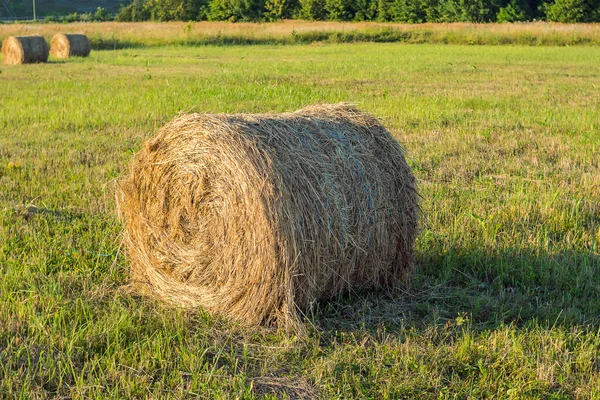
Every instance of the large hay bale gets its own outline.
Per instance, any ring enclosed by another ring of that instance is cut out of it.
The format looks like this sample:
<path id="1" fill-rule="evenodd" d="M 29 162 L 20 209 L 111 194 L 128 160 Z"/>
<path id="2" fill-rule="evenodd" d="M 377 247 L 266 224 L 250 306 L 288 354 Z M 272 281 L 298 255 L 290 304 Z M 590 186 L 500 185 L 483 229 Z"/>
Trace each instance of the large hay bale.
<path id="1" fill-rule="evenodd" d="M 42 63 L 47 62 L 49 51 L 48 45 L 45 39 L 41 36 L 32 36 L 17 36 L 7 37 L 4 41 L 2 47 L 3 63 L 13 65 L 31 63 Z"/>
<path id="2" fill-rule="evenodd" d="M 82 57 L 88 57 L 91 51 L 91 44 L 87 36 L 83 34 L 65 34 L 59 33 L 52 38 L 50 44 L 50 54 L 54 57 L 63 59 L 75 56 Z"/>
<path id="3" fill-rule="evenodd" d="M 297 309 L 304 310 L 316 301 L 329 299 L 349 290 L 386 287 L 404 279 L 410 272 L 413 262 L 413 246 L 417 228 L 418 198 L 415 181 L 400 145 L 376 119 L 346 104 L 313 106 L 293 113 L 269 115 L 183 115 L 163 127 L 134 158 L 129 175 L 117 183 L 117 203 L 125 228 L 125 241 L 131 265 L 131 279 L 146 291 L 172 303 L 187 307 L 200 307 L 249 324 L 274 324 L 281 327 L 298 327 Z"/>

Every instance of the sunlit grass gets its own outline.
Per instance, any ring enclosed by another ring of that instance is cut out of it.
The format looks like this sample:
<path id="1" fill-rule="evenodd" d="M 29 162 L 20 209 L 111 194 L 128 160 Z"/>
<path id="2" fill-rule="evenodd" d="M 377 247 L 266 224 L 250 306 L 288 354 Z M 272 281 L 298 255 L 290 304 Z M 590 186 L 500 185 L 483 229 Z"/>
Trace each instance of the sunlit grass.
<path id="1" fill-rule="evenodd" d="M 379 44 L 368 43 L 306 46 L 164 47 L 93 52 L 89 59 L 42 65 L 0 66 L 0 370 L 0 392 L 4 397 L 147 398 L 251 398 L 270 393 L 319 395 L 323 398 L 600 398 L 600 245 L 600 99 L 598 95 L 600 49 L 593 47 L 511 47 Z M 423 195 L 423 223 L 417 244 L 419 268 L 409 286 L 393 294 L 355 294 L 309 313 L 307 323 L 311 328 L 307 338 L 288 337 L 275 332 L 244 329 L 201 313 L 185 314 L 118 289 L 127 281 L 127 261 L 120 252 L 120 228 L 114 209 L 112 181 L 126 170 L 130 157 L 154 131 L 180 111 L 217 112 L 267 112 L 293 110 L 315 102 L 349 101 L 380 117 L 405 146 Z"/>

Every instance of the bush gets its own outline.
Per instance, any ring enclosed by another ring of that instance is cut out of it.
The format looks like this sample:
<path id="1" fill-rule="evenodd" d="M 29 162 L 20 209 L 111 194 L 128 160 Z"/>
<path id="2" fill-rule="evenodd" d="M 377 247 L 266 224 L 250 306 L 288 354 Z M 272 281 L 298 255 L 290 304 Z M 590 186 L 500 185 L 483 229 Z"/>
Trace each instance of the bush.
<path id="1" fill-rule="evenodd" d="M 109 14 L 107 10 L 99 6 L 93 15 L 93 20 L 101 22 L 105 21 L 109 21 L 113 19 L 111 15 L 112 14 Z"/>
<path id="2" fill-rule="evenodd" d="M 81 15 L 80 13 L 77 20 L 83 22 L 89 22 L 93 21 L 93 14 L 91 13 L 82 13 Z"/>
<path id="3" fill-rule="evenodd" d="M 258 21 L 262 17 L 264 4 L 261 0 L 211 0 L 209 7 L 209 12 L 208 16 L 209 20 L 215 20 L 237 22 L 243 22 Z"/>
<path id="4" fill-rule="evenodd" d="M 186 0 L 184 4 L 184 9 L 185 15 L 187 18 L 183 20 L 194 21 L 200 21 L 207 20 L 208 18 L 209 9 L 208 0 Z"/>
<path id="5" fill-rule="evenodd" d="M 392 5 L 391 9 L 393 21 L 409 23 L 421 23 L 426 21 L 425 5 L 419 0 L 395 0 Z"/>
<path id="6" fill-rule="evenodd" d="M 356 0 L 355 9 L 354 21 L 371 21 L 377 19 L 377 2 L 373 0 Z"/>
<path id="7" fill-rule="evenodd" d="M 327 13 L 325 9 L 325 0 L 300 0 L 300 7 L 297 18 L 307 20 L 323 20 L 327 19 Z"/>
<path id="8" fill-rule="evenodd" d="M 130 22 L 145 21 L 150 19 L 150 13 L 145 6 L 145 0 L 134 0 L 133 2 L 126 6 L 121 7 L 115 19 L 119 22 Z"/>
<path id="9" fill-rule="evenodd" d="M 551 0 L 547 2 L 540 0 L 133 0 L 129 5 L 122 6 L 116 18 L 117 21 L 141 21 L 146 20 L 167 21 L 176 20 L 185 21 L 214 20 L 237 21 L 257 21 L 263 19 L 270 21 L 291 18 L 310 20 L 365 21 L 394 21 L 410 23 L 433 22 L 510 22 L 523 21 L 543 17 L 550 21 L 565 22 L 592 22 L 600 20 L 600 0 Z M 92 19 L 101 21 L 111 19 L 105 9 L 98 8 Z M 63 18 L 68 22 L 72 22 L 87 17 L 75 13 Z"/>
<path id="10" fill-rule="evenodd" d="M 598 17 L 600 5 L 600 1 L 596 0 L 557 0 L 553 3 L 544 3 L 542 8 L 548 21 L 568 23 L 585 22 L 591 22 L 598 21 Z"/>
<path id="11" fill-rule="evenodd" d="M 388 22 L 393 20 L 393 11 L 392 7 L 394 2 L 390 0 L 377 0 L 377 12 L 376 19 L 381 22 Z"/>
<path id="12" fill-rule="evenodd" d="M 504 7 L 500 8 L 497 17 L 497 22 L 503 23 L 504 22 L 511 22 L 524 21 L 528 19 L 526 11 L 522 8 L 516 0 L 512 0 L 509 4 Z"/>
<path id="13" fill-rule="evenodd" d="M 178 0 L 147 0 L 145 4 L 146 9 L 149 11 L 151 20 L 156 21 L 165 21 L 182 20 L 186 19 L 183 4 L 183 2 Z"/>
<path id="14" fill-rule="evenodd" d="M 468 22 L 490 22 L 489 13 L 489 9 L 488 4 L 485 3 L 484 0 L 460 0 L 459 7 L 461 16 L 459 21 Z"/>
<path id="15" fill-rule="evenodd" d="M 68 15 L 64 17 L 63 21 L 69 23 L 73 22 L 77 22 L 79 20 L 79 16 L 77 12 L 73 12 L 75 13 L 68 14 Z"/>
<path id="16" fill-rule="evenodd" d="M 493 5 L 483 0 L 440 0 L 436 10 L 434 11 L 438 14 L 436 22 L 485 22 L 490 20 L 489 16 L 490 12 L 489 6 Z M 429 6 L 430 7 L 434 6 L 431 2 Z"/>
<path id="17" fill-rule="evenodd" d="M 265 8 L 264 17 L 267 21 L 274 21 L 282 19 L 288 19 L 293 17 L 298 7 L 298 2 L 293 0 L 266 0 L 265 4 Z"/>
<path id="18" fill-rule="evenodd" d="M 348 21 L 353 19 L 354 15 L 353 0 L 325 0 L 324 8 L 327 14 L 328 19 L 332 21 Z"/>

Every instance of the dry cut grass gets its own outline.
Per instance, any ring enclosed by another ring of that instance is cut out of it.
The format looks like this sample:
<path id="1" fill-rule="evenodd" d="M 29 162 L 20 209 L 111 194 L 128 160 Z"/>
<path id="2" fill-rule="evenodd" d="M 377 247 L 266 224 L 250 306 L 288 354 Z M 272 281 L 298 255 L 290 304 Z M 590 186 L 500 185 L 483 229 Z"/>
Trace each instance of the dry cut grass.
<path id="1" fill-rule="evenodd" d="M 180 44 L 232 44 L 289 43 L 304 43 L 318 41 L 349 42 L 362 41 L 424 43 L 477 44 L 573 45 L 580 44 L 600 45 L 600 24 L 565 24 L 544 22 L 505 24 L 446 23 L 408 24 L 367 22 L 313 22 L 290 20 L 271 23 L 198 22 L 194 23 L 177 22 L 161 23 L 152 22 L 134 23 L 119 23 L 113 22 L 99 23 L 47 24 L 20 24 L 0 25 L 0 40 L 11 35 L 24 35 L 33 34 L 46 36 L 48 40 L 57 32 L 76 33 L 84 33 L 90 37 L 95 48 L 115 48 Z"/>

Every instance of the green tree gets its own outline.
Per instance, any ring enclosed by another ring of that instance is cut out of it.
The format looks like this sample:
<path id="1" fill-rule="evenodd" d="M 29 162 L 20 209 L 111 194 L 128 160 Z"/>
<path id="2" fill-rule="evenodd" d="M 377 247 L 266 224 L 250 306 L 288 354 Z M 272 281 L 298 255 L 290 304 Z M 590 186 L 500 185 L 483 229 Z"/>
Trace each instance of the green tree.
<path id="1" fill-rule="evenodd" d="M 497 22 L 511 22 L 524 21 L 528 19 L 527 13 L 517 0 L 512 0 L 510 3 L 500 9 L 497 15 Z"/>
<path id="2" fill-rule="evenodd" d="M 392 21 L 394 17 L 393 12 L 393 0 L 377 0 L 377 13 L 376 18 L 378 21 L 385 22 Z"/>
<path id="3" fill-rule="evenodd" d="M 426 14 L 424 4 L 421 0 L 395 0 L 392 5 L 392 13 L 394 21 L 410 23 L 421 23 L 426 21 Z"/>
<path id="4" fill-rule="evenodd" d="M 428 22 L 435 22 L 440 21 L 440 17 L 439 0 L 423 0 L 422 3 L 425 16 L 424 19 Z"/>
<path id="5" fill-rule="evenodd" d="M 109 14 L 107 10 L 101 7 L 98 7 L 96 11 L 93 15 L 93 20 L 96 21 L 108 21 L 113 19 L 111 15 Z"/>
<path id="6" fill-rule="evenodd" d="M 145 0 L 134 0 L 133 2 L 126 6 L 121 7 L 115 19 L 120 22 L 130 22 L 145 21 L 150 19 L 150 13 L 145 4 Z"/>
<path id="7" fill-rule="evenodd" d="M 171 21 L 175 20 L 182 21 L 199 20 L 206 19 L 207 5 L 205 0 L 135 0 L 127 6 L 122 7 L 116 17 L 116 21 L 140 21 L 144 20 L 167 21 Z"/>
<path id="8" fill-rule="evenodd" d="M 266 0 L 265 5 L 264 18 L 269 21 L 274 21 L 282 19 L 288 19 L 293 17 L 297 10 L 299 6 L 298 2 L 295 0 Z"/>
<path id="9" fill-rule="evenodd" d="M 438 22 L 484 22 L 490 19 L 489 15 L 490 11 L 488 7 L 488 3 L 483 0 L 440 0 L 438 8 L 439 17 L 438 18 Z"/>
<path id="10" fill-rule="evenodd" d="M 208 5 L 208 0 L 186 0 L 184 6 L 185 17 L 184 21 L 202 21 L 207 19 L 209 10 Z"/>
<path id="11" fill-rule="evenodd" d="M 323 20 L 327 19 L 327 13 L 325 9 L 325 0 L 300 0 L 300 7 L 297 15 L 299 19 L 312 20 Z"/>
<path id="12" fill-rule="evenodd" d="M 243 22 L 256 21 L 262 18 L 264 6 L 264 2 L 260 0 L 211 0 L 209 4 L 209 11 L 208 16 L 209 20 L 216 20 L 236 22 Z"/>
<path id="13" fill-rule="evenodd" d="M 435 22 L 457 22 L 461 20 L 460 15 L 461 15 L 460 8 L 458 4 L 457 0 L 440 0 L 437 7 L 438 13 L 438 20 Z"/>
<path id="14" fill-rule="evenodd" d="M 377 2 L 374 0 L 355 0 L 355 10 L 354 21 L 368 21 L 375 20 L 377 16 Z"/>
<path id="15" fill-rule="evenodd" d="M 541 7 L 548 21 L 568 23 L 585 22 L 594 22 L 598 21 L 600 5 L 600 1 L 596 0 L 557 0 L 553 3 L 546 3 Z"/>
<path id="16" fill-rule="evenodd" d="M 485 22 L 490 20 L 489 15 L 489 9 L 488 4 L 486 4 L 485 0 L 460 0 L 459 5 L 460 10 L 461 8 L 461 15 L 460 20 L 466 22 Z"/>
<path id="17" fill-rule="evenodd" d="M 325 4 L 324 7 L 327 14 L 328 19 L 334 21 L 348 21 L 353 19 L 354 15 L 354 0 L 325 0 Z"/>
<path id="18" fill-rule="evenodd" d="M 145 4 L 146 7 L 149 11 L 151 16 L 151 20 L 158 21 L 163 21 L 184 20 L 184 2 L 181 0 L 147 0 Z"/>

